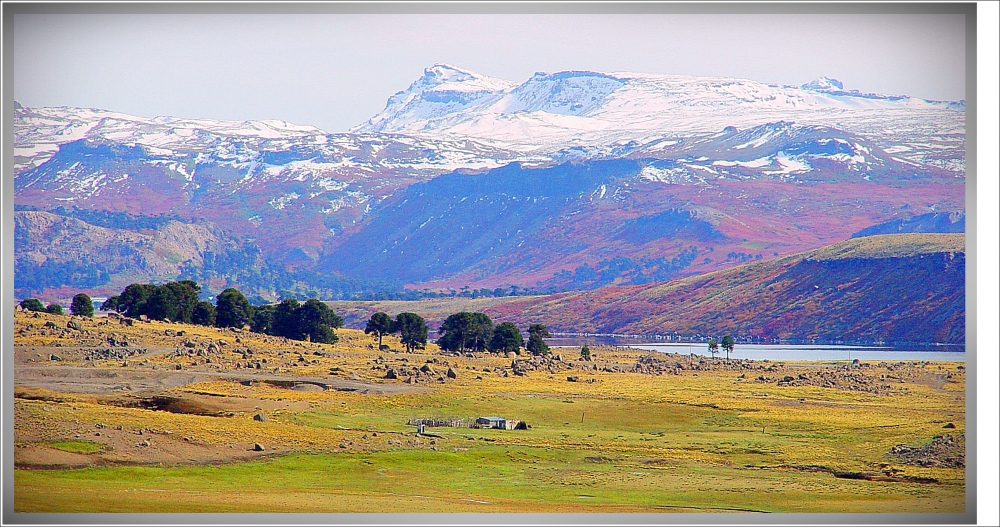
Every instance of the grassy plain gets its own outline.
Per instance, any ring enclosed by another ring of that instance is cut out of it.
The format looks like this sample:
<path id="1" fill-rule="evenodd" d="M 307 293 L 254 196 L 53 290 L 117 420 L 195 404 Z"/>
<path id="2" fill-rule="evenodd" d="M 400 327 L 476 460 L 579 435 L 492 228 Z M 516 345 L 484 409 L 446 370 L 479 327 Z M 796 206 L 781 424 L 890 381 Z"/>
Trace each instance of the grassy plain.
<path id="1" fill-rule="evenodd" d="M 922 446 L 943 433 L 964 433 L 964 370 L 959 363 L 876 364 L 864 372 L 893 385 L 885 394 L 819 386 L 777 385 L 775 377 L 840 370 L 846 363 L 775 364 L 768 381 L 757 381 L 758 373 L 718 367 L 722 360 L 686 358 L 688 369 L 657 375 L 626 371 L 646 352 L 624 348 L 596 348 L 593 364 L 578 360 L 578 350 L 557 350 L 564 358 L 555 367 L 514 375 L 507 357 L 442 355 L 434 346 L 414 354 L 372 351 L 370 338 L 355 330 L 341 330 L 342 342 L 335 345 L 297 344 L 245 333 L 154 323 L 118 328 L 87 321 L 84 335 L 62 331 L 69 317 L 17 315 L 15 349 L 22 367 L 76 368 L 105 375 L 160 374 L 180 363 L 190 382 L 158 388 L 154 394 L 187 401 L 187 409 L 213 404 L 225 412 L 165 411 L 120 403 L 150 397 L 154 392 L 60 392 L 39 387 L 34 378 L 16 371 L 14 510 L 42 512 L 520 512 L 754 511 L 769 512 L 963 512 L 965 497 L 965 468 L 908 464 L 888 454 L 896 444 Z M 161 344 L 172 351 L 176 342 L 163 336 L 166 329 L 184 328 L 187 338 L 228 342 L 209 364 L 152 350 L 128 362 L 73 359 L 73 348 L 112 330 L 139 345 Z M 421 417 L 472 417 L 496 415 L 528 422 L 528 431 L 435 427 L 418 436 L 406 420 Z M 426 364 L 441 372 L 451 367 L 455 376 L 385 379 L 385 369 Z M 262 381 L 249 383 L 234 348 L 253 350 L 254 361 L 267 357 L 270 378 L 253 368 Z M 326 390 L 302 390 L 289 383 L 262 382 L 276 376 L 331 380 Z M 44 358 L 53 349 L 66 355 L 58 363 Z M 44 330 L 42 323 L 51 320 L 61 328 Z M 350 381 L 365 389 L 337 389 Z M 396 351 L 402 347 L 391 336 L 385 340 Z"/>

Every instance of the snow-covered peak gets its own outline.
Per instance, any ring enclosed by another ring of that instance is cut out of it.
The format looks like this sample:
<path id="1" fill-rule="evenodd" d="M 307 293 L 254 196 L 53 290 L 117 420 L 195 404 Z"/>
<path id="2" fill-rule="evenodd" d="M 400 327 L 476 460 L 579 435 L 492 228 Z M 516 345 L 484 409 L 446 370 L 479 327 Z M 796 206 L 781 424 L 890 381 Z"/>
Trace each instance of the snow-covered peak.
<path id="1" fill-rule="evenodd" d="M 729 125 L 744 129 L 772 122 L 786 121 L 832 126 L 856 132 L 884 129 L 888 119 L 905 127 L 933 130 L 964 130 L 964 104 L 922 100 L 902 95 L 886 95 L 846 91 L 840 81 L 826 76 L 801 86 L 784 86 L 745 79 L 621 72 L 565 71 L 553 73 L 537 72 L 521 85 L 486 77 L 450 66 L 436 64 L 406 90 L 391 97 L 384 111 L 352 131 L 408 133 L 430 137 L 470 138 L 527 152 L 544 153 L 579 146 L 598 146 L 645 138 L 716 132 Z"/>
<path id="2" fill-rule="evenodd" d="M 482 75 L 446 64 L 436 64 L 424 70 L 424 75 L 417 79 L 405 90 L 398 92 L 390 97 L 384 110 L 367 122 L 352 129 L 351 132 L 404 132 L 410 129 L 402 123 L 421 122 L 452 113 L 467 111 L 472 108 L 494 102 L 515 87 L 515 83 Z M 417 131 L 425 127 L 418 125 Z"/>
<path id="3" fill-rule="evenodd" d="M 802 85 L 801 88 L 805 90 L 820 91 L 830 91 L 843 90 L 843 83 L 839 80 L 823 76 L 822 76 L 817 79 Z"/>

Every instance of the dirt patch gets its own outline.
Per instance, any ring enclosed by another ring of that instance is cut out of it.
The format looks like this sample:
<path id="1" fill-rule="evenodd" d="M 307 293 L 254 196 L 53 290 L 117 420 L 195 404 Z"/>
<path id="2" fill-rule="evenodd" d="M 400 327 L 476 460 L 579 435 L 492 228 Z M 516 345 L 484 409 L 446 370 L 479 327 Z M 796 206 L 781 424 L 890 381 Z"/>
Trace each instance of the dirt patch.
<path id="1" fill-rule="evenodd" d="M 93 465 L 98 459 L 97 455 L 92 455 L 69 452 L 41 445 L 15 445 L 14 454 L 15 465 L 19 468 L 78 468 Z"/>
<path id="2" fill-rule="evenodd" d="M 932 478 L 911 476 L 899 474 L 895 471 L 891 470 L 887 470 L 883 472 L 867 472 L 845 471 L 821 465 L 779 465 L 775 467 L 759 467 L 762 468 L 774 468 L 790 470 L 801 472 L 826 473 L 838 478 L 870 481 L 932 484 L 940 482 L 936 479 Z"/>
<path id="3" fill-rule="evenodd" d="M 210 394 L 191 392 L 182 392 L 143 397 L 130 397 L 130 396 L 100 399 L 99 402 L 127 408 L 138 408 L 182 414 L 223 417 L 229 417 L 242 412 L 251 412 L 261 410 L 305 410 L 309 408 L 309 401 L 283 401 L 246 397 L 233 397 L 217 394 Z"/>

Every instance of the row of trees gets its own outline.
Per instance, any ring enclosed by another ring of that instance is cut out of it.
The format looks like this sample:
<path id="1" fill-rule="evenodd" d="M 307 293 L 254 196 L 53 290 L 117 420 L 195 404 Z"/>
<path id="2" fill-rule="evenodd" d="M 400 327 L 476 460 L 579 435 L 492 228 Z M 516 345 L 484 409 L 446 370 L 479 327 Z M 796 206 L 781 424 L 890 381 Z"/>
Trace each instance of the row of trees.
<path id="1" fill-rule="evenodd" d="M 449 316 L 441 325 L 437 344 L 445 351 L 463 351 L 467 350 L 480 351 L 488 350 L 493 353 L 520 352 L 523 347 L 533 354 L 549 353 L 549 349 L 543 339 L 551 336 L 543 324 L 531 324 L 528 329 L 529 337 L 526 345 L 518 327 L 510 322 L 503 322 L 494 326 L 492 320 L 484 313 L 461 312 Z"/>
<path id="2" fill-rule="evenodd" d="M 494 326 L 493 321 L 484 313 L 461 312 L 448 316 L 438 330 L 439 336 L 436 342 L 444 351 L 489 351 L 494 353 L 519 352 L 523 348 L 534 354 L 549 353 L 549 348 L 543 339 L 551 336 L 543 324 L 531 324 L 528 329 L 528 341 L 525 343 L 519 328 L 511 322 L 504 322 Z M 414 313 L 401 313 L 394 319 L 384 312 L 377 312 L 370 317 L 365 329 L 365 333 L 375 335 L 379 340 L 379 348 L 384 349 L 382 339 L 385 335 L 399 333 L 401 341 L 409 351 L 425 348 L 429 328 L 423 318 Z"/>
<path id="3" fill-rule="evenodd" d="M 192 280 L 181 280 L 160 285 L 148 284 L 131 284 L 119 295 L 110 297 L 100 308 L 109 311 L 113 310 L 133 318 L 144 316 L 154 320 L 163 320 L 209 326 L 239 328 L 249 325 L 252 331 L 299 340 L 307 340 L 324 343 L 333 343 L 339 340 L 334 330 L 343 326 L 343 319 L 335 313 L 324 303 L 314 298 L 301 303 L 294 299 L 287 299 L 276 305 L 253 306 L 240 291 L 234 288 L 228 288 L 219 294 L 214 305 L 207 301 L 199 300 L 201 286 Z"/>
<path id="4" fill-rule="evenodd" d="M 90 297 L 84 293 L 79 293 L 73 297 L 70 307 L 70 312 L 72 315 L 89 317 L 93 316 L 94 310 L 93 303 Z M 51 303 L 46 307 L 38 298 L 28 298 L 21 301 L 19 304 L 21 308 L 28 311 L 43 312 L 60 315 L 64 313 L 62 305 L 55 303 Z"/>
<path id="5" fill-rule="evenodd" d="M 384 349 L 382 342 L 382 336 L 389 334 L 399 333 L 401 342 L 406 348 L 410 353 L 415 349 L 422 349 L 426 346 L 428 333 L 428 326 L 422 317 L 414 313 L 409 312 L 399 313 L 394 320 L 387 313 L 379 312 L 371 316 L 364 330 L 366 334 L 375 334 L 379 340 L 379 350 Z"/>

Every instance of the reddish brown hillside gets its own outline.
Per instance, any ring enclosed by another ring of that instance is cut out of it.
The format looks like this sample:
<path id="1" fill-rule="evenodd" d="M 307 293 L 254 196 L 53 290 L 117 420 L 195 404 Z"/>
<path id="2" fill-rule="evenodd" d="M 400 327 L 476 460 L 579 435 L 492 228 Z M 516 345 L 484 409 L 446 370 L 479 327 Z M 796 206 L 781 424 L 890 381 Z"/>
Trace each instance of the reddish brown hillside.
<path id="1" fill-rule="evenodd" d="M 614 287 L 514 301 L 485 309 L 492 318 L 525 324 L 542 321 L 554 331 L 643 334 L 718 335 L 728 331 L 739 337 L 900 342 L 965 342 L 965 260 L 964 235 L 930 234 L 872 236 L 850 240 L 812 251 L 659 284 L 623 287 Z"/>

